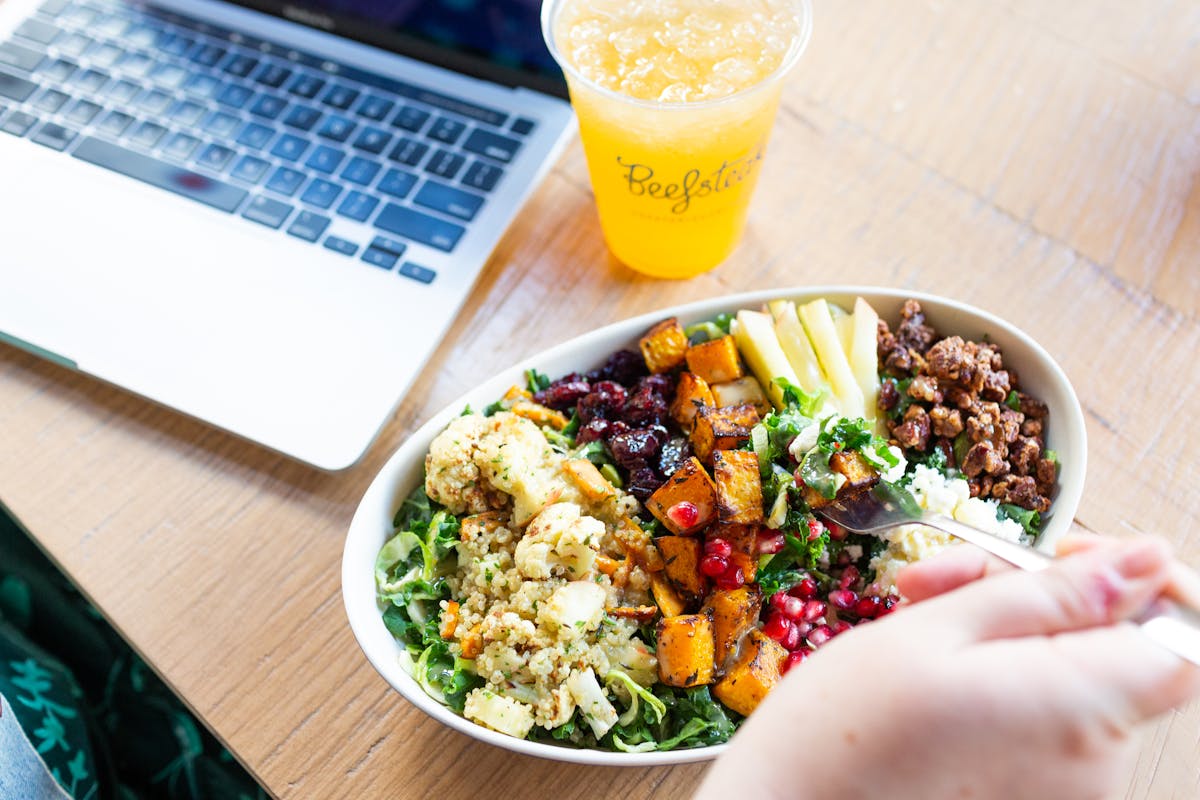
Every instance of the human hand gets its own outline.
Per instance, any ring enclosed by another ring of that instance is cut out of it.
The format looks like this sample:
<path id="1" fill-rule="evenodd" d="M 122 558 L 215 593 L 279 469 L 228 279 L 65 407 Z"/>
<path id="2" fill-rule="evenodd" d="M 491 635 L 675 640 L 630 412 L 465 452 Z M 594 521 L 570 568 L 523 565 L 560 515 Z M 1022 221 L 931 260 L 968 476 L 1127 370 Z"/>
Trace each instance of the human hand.
<path id="1" fill-rule="evenodd" d="M 769 797 L 850 798 L 1064 798 L 1108 796 L 1124 779 L 1135 726 L 1200 694 L 1200 671 L 1152 642 L 1128 622 L 1171 584 L 1175 568 L 1164 543 L 1149 538 L 1126 542 L 1098 539 L 1067 547 L 1074 551 L 1041 573 L 1007 571 L 996 575 L 983 553 L 964 546 L 901 573 L 900 588 L 915 604 L 830 642 L 786 676 L 735 737 L 729 751 L 715 763 L 697 797 L 708 799 L 759 793 Z"/>

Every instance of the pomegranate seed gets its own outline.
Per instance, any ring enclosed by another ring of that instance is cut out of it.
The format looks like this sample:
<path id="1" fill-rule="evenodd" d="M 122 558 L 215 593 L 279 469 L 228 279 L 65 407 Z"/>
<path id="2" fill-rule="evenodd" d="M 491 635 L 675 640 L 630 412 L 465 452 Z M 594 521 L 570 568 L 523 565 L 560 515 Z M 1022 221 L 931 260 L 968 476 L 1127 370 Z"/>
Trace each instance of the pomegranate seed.
<path id="1" fill-rule="evenodd" d="M 782 643 L 794 626 L 786 619 L 781 614 L 776 612 L 769 615 L 763 627 L 763 633 L 770 638 L 778 642 Z"/>
<path id="2" fill-rule="evenodd" d="M 807 600 L 815 596 L 819 587 L 812 577 L 804 577 L 796 586 L 791 589 L 789 593 L 796 597 Z"/>
<path id="3" fill-rule="evenodd" d="M 883 602 L 883 606 L 877 615 L 881 616 L 892 612 L 896 609 L 900 602 L 898 597 L 894 595 L 889 595 Z"/>
<path id="4" fill-rule="evenodd" d="M 783 533 L 771 535 L 759 535 L 757 541 L 757 552 L 761 554 L 776 554 L 783 550 L 785 546 L 785 538 Z"/>
<path id="5" fill-rule="evenodd" d="M 822 601 L 813 599 L 815 600 L 808 600 L 805 604 L 803 619 L 809 622 L 813 622 L 825 615 L 827 608 L 826 603 Z"/>
<path id="6" fill-rule="evenodd" d="M 667 513 L 668 518 L 682 529 L 687 529 L 695 525 L 699 518 L 699 510 L 695 504 L 688 501 L 681 501 L 668 508 Z"/>
<path id="7" fill-rule="evenodd" d="M 857 567 L 852 564 L 845 568 L 839 580 L 839 589 L 849 589 L 860 577 L 860 572 Z"/>
<path id="8" fill-rule="evenodd" d="M 834 635 L 831 628 L 826 625 L 821 625 L 810 631 L 807 637 L 808 644 L 813 648 L 817 648 L 823 645 L 831 639 Z"/>
<path id="9" fill-rule="evenodd" d="M 716 578 L 723 575 L 728 569 L 729 565 L 727 559 L 717 555 L 706 555 L 700 562 L 700 571 L 705 575 Z"/>
<path id="10" fill-rule="evenodd" d="M 803 639 L 799 631 L 795 625 L 789 624 L 786 635 L 779 643 L 786 649 L 790 651 L 794 651 L 801 646 Z"/>
<path id="11" fill-rule="evenodd" d="M 829 598 L 829 602 L 836 607 L 843 610 L 850 610 L 855 608 L 859 600 L 858 594 L 852 590 L 842 589 L 830 591 Z"/>
<path id="12" fill-rule="evenodd" d="M 840 541 L 846 538 L 846 529 L 835 523 L 829 522 L 826 526 L 829 531 L 831 540 Z"/>
<path id="13" fill-rule="evenodd" d="M 778 593 L 773 597 L 778 597 L 782 598 L 776 606 L 780 612 L 788 619 L 792 621 L 798 621 L 802 619 L 805 605 L 805 602 L 799 598 L 794 597 L 782 593 Z"/>
<path id="14" fill-rule="evenodd" d="M 706 542 L 704 549 L 707 555 L 715 555 L 723 558 L 728 559 L 732 552 L 732 544 L 727 540 L 719 538 L 713 538 Z"/>
<path id="15" fill-rule="evenodd" d="M 794 626 L 799 632 L 802 637 L 806 636 L 812 629 L 814 624 L 805 621 L 794 622 Z"/>
<path id="16" fill-rule="evenodd" d="M 807 524 L 808 528 L 808 540 L 813 541 L 819 538 L 825 529 L 824 523 L 814 517 L 809 519 Z"/>
<path id="17" fill-rule="evenodd" d="M 844 620 L 836 620 L 830 627 L 832 634 L 836 636 L 849 630 L 853 627 L 852 624 Z"/>
<path id="18" fill-rule="evenodd" d="M 873 596 L 867 596 L 860 598 L 854 609 L 856 615 L 864 619 L 873 619 L 881 612 L 883 604 L 879 597 Z"/>
<path id="19" fill-rule="evenodd" d="M 810 650 L 799 649 L 789 654 L 785 660 L 782 669 L 782 673 L 786 674 L 790 669 L 798 665 L 809 656 Z"/>
<path id="20" fill-rule="evenodd" d="M 741 569 L 736 565 L 730 565 L 723 574 L 716 578 L 716 584 L 720 589 L 728 591 L 740 588 L 745 582 L 745 577 Z"/>

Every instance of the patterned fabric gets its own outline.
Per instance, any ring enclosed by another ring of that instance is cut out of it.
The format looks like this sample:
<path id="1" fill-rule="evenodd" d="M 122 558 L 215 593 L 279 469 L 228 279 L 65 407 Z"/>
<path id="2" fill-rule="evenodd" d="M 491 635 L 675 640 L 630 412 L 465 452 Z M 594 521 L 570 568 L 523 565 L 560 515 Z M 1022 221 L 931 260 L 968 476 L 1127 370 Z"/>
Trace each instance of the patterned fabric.
<path id="1" fill-rule="evenodd" d="M 54 779 L 76 800 L 135 800 L 139 798 L 165 798 L 169 800 L 256 800 L 267 795 L 199 723 L 12 521 L 0 513 L 0 690 L 32 746 Z M 30 791 L 14 795 L 13 799 L 43 796 Z M 0 751 L 0 762 L 10 754 Z"/>

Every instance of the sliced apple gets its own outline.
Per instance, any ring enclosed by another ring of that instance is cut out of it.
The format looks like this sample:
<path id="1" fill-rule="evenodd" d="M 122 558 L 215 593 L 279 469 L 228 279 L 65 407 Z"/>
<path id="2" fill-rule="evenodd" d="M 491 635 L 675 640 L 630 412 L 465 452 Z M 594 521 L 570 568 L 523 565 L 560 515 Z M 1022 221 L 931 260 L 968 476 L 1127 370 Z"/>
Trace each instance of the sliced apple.
<path id="1" fill-rule="evenodd" d="M 877 333 L 878 315 L 866 301 L 859 297 L 855 303 L 851 344 L 847 351 L 852 372 L 863 395 L 865 418 L 876 423 L 879 428 L 877 404 L 880 382 L 879 384 L 877 357 Z"/>
<path id="2" fill-rule="evenodd" d="M 781 377 L 796 385 L 802 385 L 780 345 L 769 314 L 749 310 L 740 310 L 731 326 L 731 331 L 745 361 L 763 386 L 776 409 L 784 407 L 782 390 L 773 379 Z"/>
<path id="3" fill-rule="evenodd" d="M 769 305 L 773 318 L 775 332 L 781 348 L 797 377 L 797 385 L 808 393 L 814 393 L 828 389 L 828 383 L 816 355 L 800 322 L 795 305 L 792 301 L 774 301 Z"/>
<path id="4" fill-rule="evenodd" d="M 828 379 L 844 415 L 851 418 L 865 416 L 863 393 L 855 379 L 845 352 L 842 346 L 827 303 L 824 299 L 818 299 L 799 307 L 799 316 L 823 370 Z"/>

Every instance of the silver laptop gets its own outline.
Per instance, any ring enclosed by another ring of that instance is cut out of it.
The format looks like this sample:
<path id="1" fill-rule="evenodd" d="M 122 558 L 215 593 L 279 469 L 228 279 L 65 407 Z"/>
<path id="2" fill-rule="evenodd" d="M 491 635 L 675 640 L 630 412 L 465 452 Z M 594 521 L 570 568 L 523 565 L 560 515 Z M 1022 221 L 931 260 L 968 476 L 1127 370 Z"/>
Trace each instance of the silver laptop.
<path id="1" fill-rule="evenodd" d="M 5 0 L 0 3 L 0 338 L 325 469 L 347 468 L 362 455 L 445 332 L 494 246 L 571 132 L 573 121 L 560 75 L 541 41 L 538 0 L 253 0 L 237 3 L 212 0 Z"/>

